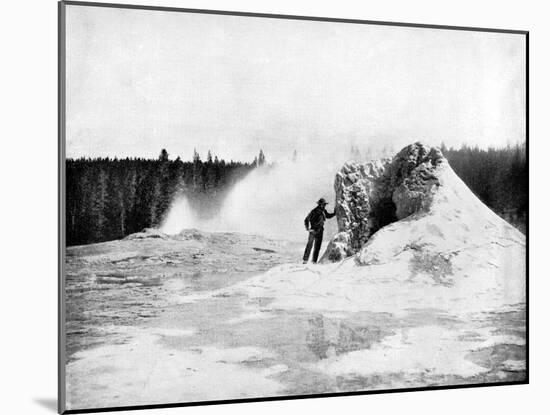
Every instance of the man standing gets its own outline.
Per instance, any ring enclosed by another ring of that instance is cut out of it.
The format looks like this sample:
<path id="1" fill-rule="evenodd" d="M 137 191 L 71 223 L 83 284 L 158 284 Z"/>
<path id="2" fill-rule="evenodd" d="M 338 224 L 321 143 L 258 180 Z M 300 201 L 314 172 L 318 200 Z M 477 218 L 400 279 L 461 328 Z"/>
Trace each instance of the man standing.
<path id="1" fill-rule="evenodd" d="M 303 257 L 303 262 L 304 264 L 308 262 L 312 246 L 314 245 L 313 256 L 312 260 L 315 264 L 317 261 L 322 242 L 324 229 L 324 221 L 335 216 L 335 212 L 331 213 L 327 212 L 326 207 L 328 204 L 324 198 L 322 198 L 317 202 L 317 206 L 312 210 L 305 219 L 305 228 L 310 233 Z"/>

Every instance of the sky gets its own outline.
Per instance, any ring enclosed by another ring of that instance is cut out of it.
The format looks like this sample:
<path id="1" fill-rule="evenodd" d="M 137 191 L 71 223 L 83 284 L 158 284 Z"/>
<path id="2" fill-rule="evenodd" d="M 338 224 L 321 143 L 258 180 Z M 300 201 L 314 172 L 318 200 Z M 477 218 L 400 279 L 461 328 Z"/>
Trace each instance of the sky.
<path id="1" fill-rule="evenodd" d="M 250 160 L 263 148 L 269 162 L 290 157 L 295 148 L 300 154 L 326 157 L 353 144 L 361 148 L 388 146 L 397 149 L 414 141 L 458 147 L 462 145 L 503 146 L 525 141 L 525 39 L 523 35 L 369 25 L 107 8 L 67 5 L 66 77 L 66 148 L 68 157 L 125 156 L 157 157 L 162 148 L 166 148 L 172 158 L 191 159 L 195 147 L 203 157 L 208 150 L 228 160 Z"/>

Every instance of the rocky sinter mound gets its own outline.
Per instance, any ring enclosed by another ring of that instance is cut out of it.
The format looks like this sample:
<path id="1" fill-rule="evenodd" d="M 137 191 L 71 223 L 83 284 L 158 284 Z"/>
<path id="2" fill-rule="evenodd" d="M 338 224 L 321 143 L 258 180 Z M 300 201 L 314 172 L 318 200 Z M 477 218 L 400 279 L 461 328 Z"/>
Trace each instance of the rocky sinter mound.
<path id="1" fill-rule="evenodd" d="M 250 298 L 273 298 L 268 307 L 273 310 L 316 310 L 320 312 L 373 312 L 404 316 L 415 310 L 431 310 L 429 314 L 440 312 L 461 319 L 477 319 L 478 313 L 524 313 L 526 291 L 526 240 L 524 235 L 493 212 L 479 200 L 454 172 L 439 150 L 416 143 L 403 149 L 392 159 L 363 164 L 347 163 L 336 177 L 337 204 L 336 209 L 340 232 L 331 240 L 325 253 L 323 265 L 282 265 L 233 287 L 234 292 L 245 292 Z M 523 333 L 524 318 L 518 317 L 518 333 Z M 433 344 L 440 342 L 434 337 Z"/>
<path id="2" fill-rule="evenodd" d="M 347 162 L 336 175 L 335 184 L 338 232 L 330 242 L 323 257 L 324 261 L 339 261 L 357 253 L 378 230 L 389 224 L 416 214 L 429 212 L 435 194 L 440 190 L 442 173 L 452 169 L 440 150 L 417 142 L 404 148 L 392 159 L 377 160 L 366 163 Z"/>

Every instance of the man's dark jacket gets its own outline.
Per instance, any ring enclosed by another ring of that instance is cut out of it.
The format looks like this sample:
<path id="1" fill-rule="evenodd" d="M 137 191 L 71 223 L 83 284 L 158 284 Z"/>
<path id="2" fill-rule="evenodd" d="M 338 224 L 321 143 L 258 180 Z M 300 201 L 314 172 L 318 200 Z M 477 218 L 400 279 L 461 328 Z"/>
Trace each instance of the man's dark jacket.
<path id="1" fill-rule="evenodd" d="M 318 206 L 309 213 L 304 222 L 306 229 L 311 229 L 315 231 L 318 231 L 324 228 L 324 224 L 325 220 L 331 218 L 335 216 L 335 212 L 331 213 L 327 212 L 326 208 Z"/>

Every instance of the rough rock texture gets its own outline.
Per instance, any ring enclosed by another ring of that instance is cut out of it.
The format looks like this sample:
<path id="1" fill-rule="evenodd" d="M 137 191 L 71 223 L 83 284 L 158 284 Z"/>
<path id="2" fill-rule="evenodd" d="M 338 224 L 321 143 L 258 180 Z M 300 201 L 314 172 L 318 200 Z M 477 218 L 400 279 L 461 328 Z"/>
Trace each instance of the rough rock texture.
<path id="1" fill-rule="evenodd" d="M 395 220 L 395 211 L 389 190 L 389 176 L 387 172 L 390 164 L 390 160 L 382 160 L 363 164 L 347 162 L 337 174 L 335 180 L 336 202 L 335 208 L 338 226 L 338 233 L 329 244 L 325 257 L 330 260 L 337 261 L 358 251 L 374 232 L 382 226 Z"/>
<path id="2" fill-rule="evenodd" d="M 390 185 L 389 191 L 392 192 L 392 200 L 396 208 L 396 216 L 399 220 L 418 212 L 427 211 L 431 204 L 434 194 L 440 185 L 438 177 L 443 170 L 450 167 L 439 149 L 435 148 L 430 148 L 420 143 L 416 143 L 406 147 L 397 154 L 392 161 L 389 167 Z"/>
<path id="3" fill-rule="evenodd" d="M 439 149 L 429 147 L 420 143 L 416 143 L 403 148 L 392 160 L 384 159 L 361 164 L 353 162 L 347 162 L 336 175 L 335 184 L 338 234 L 330 241 L 322 260 L 339 261 L 358 252 L 376 231 L 389 224 L 419 212 L 425 212 L 429 209 L 434 194 L 440 185 L 438 175 L 444 168 L 450 168 Z"/>

